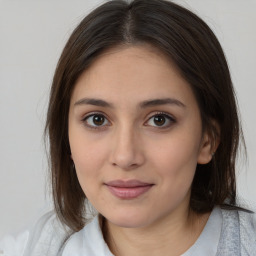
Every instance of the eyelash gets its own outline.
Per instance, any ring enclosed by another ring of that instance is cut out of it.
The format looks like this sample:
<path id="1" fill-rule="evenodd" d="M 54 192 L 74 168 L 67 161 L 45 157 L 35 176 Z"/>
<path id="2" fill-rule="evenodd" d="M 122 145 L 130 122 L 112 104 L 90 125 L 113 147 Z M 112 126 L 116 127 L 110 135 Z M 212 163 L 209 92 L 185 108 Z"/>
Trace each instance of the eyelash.
<path id="1" fill-rule="evenodd" d="M 110 124 L 104 125 L 106 119 L 109 124 L 108 117 L 107 119 L 106 115 L 100 112 L 94 112 L 96 113 L 91 113 L 83 118 L 82 121 L 85 125 L 87 127 L 91 129 L 100 130 L 107 128 L 105 127 L 112 125 Z M 145 123 L 147 123 L 153 118 L 160 116 L 165 118 L 164 126 L 158 126 L 156 125 L 151 127 L 159 129 L 165 129 L 169 128 L 172 124 L 176 123 L 176 121 L 174 117 L 167 113 L 163 112 L 157 112 L 155 113 L 149 117 Z M 103 125 L 98 125 L 100 126 L 94 125 L 92 125 L 88 124 L 88 119 L 96 116 L 100 116 L 104 118 L 104 122 Z M 165 125 L 166 121 L 170 123 L 167 125 Z M 147 125 L 145 126 L 149 126 L 151 125 Z"/>
<path id="2" fill-rule="evenodd" d="M 164 125 L 166 122 L 166 118 L 169 122 L 169 124 L 168 125 L 160 126 L 153 126 L 154 128 L 161 129 L 166 129 L 170 127 L 171 125 L 172 127 L 172 124 L 176 123 L 176 119 L 171 115 L 167 113 L 163 112 L 157 112 L 153 114 L 147 121 L 148 122 L 153 118 L 158 117 L 156 116 L 161 116 L 165 118 L 165 122 Z"/>
<path id="3" fill-rule="evenodd" d="M 106 126 L 111 126 L 109 125 L 100 126 L 94 125 L 94 126 L 87 123 L 87 122 L 90 117 L 98 116 L 102 116 L 104 119 L 104 123 L 107 120 L 109 123 L 108 119 L 105 114 L 104 114 L 100 112 L 93 112 L 95 113 L 90 113 L 90 114 L 85 116 L 82 120 L 82 121 L 85 125 L 87 127 L 91 129 L 93 129 L 97 130 L 106 128 Z"/>

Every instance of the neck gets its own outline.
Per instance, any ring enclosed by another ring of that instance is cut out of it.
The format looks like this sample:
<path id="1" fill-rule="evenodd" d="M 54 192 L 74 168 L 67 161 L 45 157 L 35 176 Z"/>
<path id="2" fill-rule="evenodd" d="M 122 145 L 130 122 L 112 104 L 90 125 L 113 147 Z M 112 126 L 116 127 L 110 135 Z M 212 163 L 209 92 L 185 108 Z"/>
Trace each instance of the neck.
<path id="1" fill-rule="evenodd" d="M 200 215 L 190 211 L 187 211 L 183 216 L 179 215 L 170 217 L 169 216 L 154 224 L 146 227 L 134 228 L 125 228 L 117 226 L 105 220 L 103 231 L 105 240 L 113 254 L 117 256 L 145 256 L 143 255 L 152 256 L 167 255 L 174 256 L 181 255 L 192 246 L 200 235 L 207 221 L 210 214 L 209 213 Z"/>

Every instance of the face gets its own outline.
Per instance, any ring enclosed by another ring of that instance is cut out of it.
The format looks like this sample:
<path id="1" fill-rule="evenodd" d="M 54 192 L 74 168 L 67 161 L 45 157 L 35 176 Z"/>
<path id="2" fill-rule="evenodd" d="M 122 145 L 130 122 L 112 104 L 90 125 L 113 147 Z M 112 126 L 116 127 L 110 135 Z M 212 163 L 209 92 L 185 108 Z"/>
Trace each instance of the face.
<path id="1" fill-rule="evenodd" d="M 156 50 L 147 46 L 130 47 L 113 49 L 100 56 L 81 76 L 75 85 L 71 100 L 69 114 L 69 136 L 72 158 L 75 164 L 77 175 L 82 188 L 86 196 L 96 209 L 111 223 L 123 227 L 143 227 L 152 225 L 164 219 L 186 214 L 189 208 L 190 189 L 197 163 L 208 163 L 211 158 L 209 140 L 207 134 L 203 134 L 199 108 L 190 86 L 181 76 L 173 63 Z"/>

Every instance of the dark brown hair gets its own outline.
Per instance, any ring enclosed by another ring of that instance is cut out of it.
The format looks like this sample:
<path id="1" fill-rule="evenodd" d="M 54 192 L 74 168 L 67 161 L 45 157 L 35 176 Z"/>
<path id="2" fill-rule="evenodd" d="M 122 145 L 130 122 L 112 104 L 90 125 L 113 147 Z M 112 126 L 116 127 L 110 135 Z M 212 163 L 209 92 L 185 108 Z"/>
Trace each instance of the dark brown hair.
<path id="1" fill-rule="evenodd" d="M 75 84 L 80 75 L 86 70 L 97 57 L 109 48 L 124 45 L 149 44 L 162 52 L 174 62 L 187 82 L 191 85 L 199 106 L 201 113 L 203 128 L 209 132 L 214 139 L 218 138 L 220 143 L 212 161 L 208 164 L 197 166 L 196 173 L 193 181 L 190 204 L 190 208 L 196 212 L 208 212 L 216 205 L 222 205 L 226 202 L 230 205 L 236 205 L 235 163 L 238 149 L 239 141 L 242 137 L 237 111 L 236 100 L 228 67 L 223 51 L 218 41 L 208 25 L 192 12 L 172 2 L 161 0 L 136 0 L 129 2 L 120 0 L 106 2 L 86 16 L 72 33 L 63 51 L 58 63 L 53 80 L 51 91 L 46 126 L 46 131 L 49 135 L 53 198 L 56 212 L 61 221 L 76 231 L 82 228 L 86 222 L 85 215 L 85 207 L 86 197 L 80 186 L 70 158 L 70 151 L 68 135 L 68 114 L 71 95 Z M 214 123 L 219 125 L 220 133 L 218 132 Z"/>

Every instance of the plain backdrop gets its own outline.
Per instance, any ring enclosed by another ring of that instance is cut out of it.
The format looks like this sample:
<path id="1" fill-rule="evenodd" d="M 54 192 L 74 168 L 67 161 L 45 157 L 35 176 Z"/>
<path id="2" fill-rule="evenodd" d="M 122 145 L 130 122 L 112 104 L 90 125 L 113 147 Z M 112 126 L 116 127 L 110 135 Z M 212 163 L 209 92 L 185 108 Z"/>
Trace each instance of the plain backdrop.
<path id="1" fill-rule="evenodd" d="M 16 233 L 51 207 L 51 201 L 47 183 L 48 169 L 43 138 L 43 133 L 49 90 L 58 58 L 67 39 L 73 29 L 86 14 L 104 1 L 88 0 L 75 0 L 69 1 L 57 0 L 53 1 L 47 0 L 0 0 L 0 237 L 7 233 Z M 238 183 L 239 195 L 244 198 L 250 203 L 254 203 L 256 194 L 256 114 L 256 29 L 256 0 L 182 0 L 174 1 L 181 4 L 195 12 L 209 24 L 219 39 L 223 47 L 228 60 L 235 88 L 237 93 L 248 152 L 248 164 L 243 161 L 239 161 Z"/>

